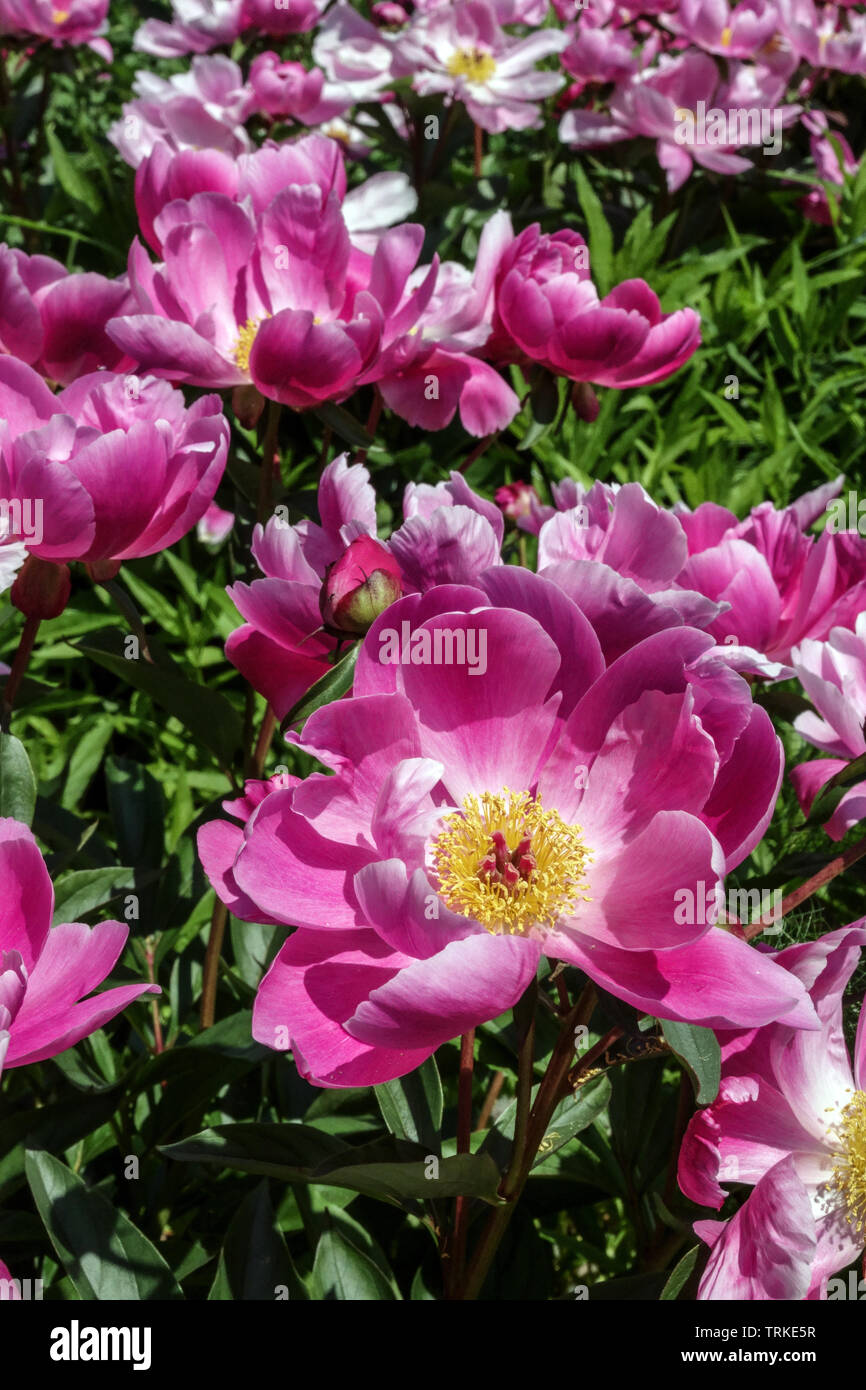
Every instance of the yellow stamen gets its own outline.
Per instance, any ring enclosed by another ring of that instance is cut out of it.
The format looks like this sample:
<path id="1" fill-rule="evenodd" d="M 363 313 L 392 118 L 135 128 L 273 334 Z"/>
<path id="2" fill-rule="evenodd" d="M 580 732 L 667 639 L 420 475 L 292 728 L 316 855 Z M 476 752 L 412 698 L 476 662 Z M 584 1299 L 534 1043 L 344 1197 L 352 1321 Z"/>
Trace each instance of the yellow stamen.
<path id="1" fill-rule="evenodd" d="M 491 54 L 477 48 L 457 49 L 448 61 L 447 68 L 452 76 L 464 76 L 469 81 L 475 83 L 484 83 L 492 77 L 496 70 L 496 63 Z"/>
<path id="2" fill-rule="evenodd" d="M 55 24 L 59 25 L 65 22 L 69 17 L 71 11 L 60 9 L 54 9 L 52 12 L 52 20 Z"/>
<path id="3" fill-rule="evenodd" d="M 251 351 L 262 319 L 249 318 L 243 326 L 239 328 L 237 340 L 233 356 L 240 370 L 249 373 L 249 363 Z"/>
<path id="4" fill-rule="evenodd" d="M 721 43 L 723 47 L 729 47 L 732 40 L 732 29 L 730 26 L 726 26 L 722 31 L 721 36 Z"/>
<path id="5" fill-rule="evenodd" d="M 445 816 L 444 827 L 434 841 L 432 859 L 441 897 L 452 911 L 479 921 L 490 933 L 527 935 L 535 926 L 552 926 L 560 916 L 572 913 L 578 900 L 589 901 L 585 871 L 593 856 L 582 838 L 580 826 L 567 824 L 555 810 L 543 810 L 540 800 L 526 792 L 514 793 L 506 788 L 501 794 L 486 793 L 466 795 L 460 809 Z"/>
<path id="6" fill-rule="evenodd" d="M 842 1197 L 847 1217 L 854 1231 L 861 1236 L 866 1236 L 866 1091 L 858 1089 L 844 1107 L 832 1127 L 832 1137 L 840 1144 L 842 1152 L 837 1157 L 829 1183 Z"/>

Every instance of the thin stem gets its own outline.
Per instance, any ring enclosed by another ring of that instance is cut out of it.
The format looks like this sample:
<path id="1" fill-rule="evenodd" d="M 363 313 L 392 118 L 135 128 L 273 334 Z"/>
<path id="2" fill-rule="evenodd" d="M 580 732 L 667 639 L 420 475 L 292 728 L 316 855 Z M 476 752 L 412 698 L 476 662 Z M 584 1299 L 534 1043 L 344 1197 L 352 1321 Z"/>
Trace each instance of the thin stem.
<path id="1" fill-rule="evenodd" d="M 476 1131 L 481 1131 L 487 1128 L 492 1115 L 493 1109 L 503 1087 L 505 1076 L 504 1071 L 498 1070 L 494 1075 L 475 1127 Z"/>
<path id="2" fill-rule="evenodd" d="M 482 171 L 482 162 L 484 147 L 483 130 L 476 124 L 474 130 L 474 176 L 477 182 L 481 177 Z"/>
<path id="3" fill-rule="evenodd" d="M 164 1043 L 157 998 L 151 997 L 152 1020 L 154 1033 L 154 1050 L 157 1055 L 164 1050 Z M 145 941 L 144 948 L 148 977 L 151 984 L 156 984 L 154 968 L 155 957 L 152 938 L 148 937 Z"/>
<path id="4" fill-rule="evenodd" d="M 213 910 L 203 970 L 200 1015 L 200 1026 L 203 1031 L 213 1025 L 215 1017 L 215 1007 L 219 965 L 223 940 L 228 916 L 227 907 L 217 898 Z"/>
<path id="5" fill-rule="evenodd" d="M 28 666 L 41 620 L 39 617 L 26 617 L 4 692 L 3 701 L 2 722 L 4 729 L 8 729 L 15 698 L 22 679 Z"/>
<path id="6" fill-rule="evenodd" d="M 274 475 L 274 462 L 277 451 L 279 424 L 282 408 L 279 402 L 271 400 L 268 404 L 268 411 L 265 432 L 262 444 L 262 453 L 257 510 L 257 520 L 263 525 L 271 510 Z"/>
<path id="7" fill-rule="evenodd" d="M 498 431 L 482 438 L 458 469 L 459 473 L 465 473 L 478 458 L 481 457 L 490 445 L 498 436 Z"/>
<path id="8" fill-rule="evenodd" d="M 457 1154 L 469 1153 L 472 1128 L 472 1099 L 475 1031 L 473 1029 L 461 1036 L 460 1069 L 458 1087 Z M 469 1208 L 469 1197 L 460 1194 L 455 1201 L 455 1215 L 451 1241 L 446 1252 L 449 1261 L 446 1281 L 449 1291 L 457 1290 L 461 1279 L 465 1258 Z"/>
<path id="9" fill-rule="evenodd" d="M 262 777 L 264 766 L 277 723 L 276 716 L 269 704 L 263 717 L 255 747 L 250 760 L 251 775 L 258 780 Z"/>
<path id="10" fill-rule="evenodd" d="M 782 918 L 866 855 L 866 837 L 863 837 L 798 888 L 784 898 L 781 907 Z M 759 921 L 743 928 L 746 939 L 752 939 L 764 930 L 765 924 Z"/>
<path id="11" fill-rule="evenodd" d="M 583 1074 L 593 1066 L 597 1059 L 605 1054 L 610 1046 L 623 1036 L 624 1029 L 618 1026 L 610 1029 L 581 1059 L 578 1065 L 570 1071 L 568 1079 L 569 1086 L 574 1089 Z"/>
<path id="12" fill-rule="evenodd" d="M 374 396 L 365 426 L 366 433 L 374 439 L 377 431 L 384 403 L 379 387 L 374 385 Z M 368 450 L 365 448 L 358 451 L 355 456 L 355 462 L 362 463 L 366 461 Z"/>
<path id="13" fill-rule="evenodd" d="M 475 1300 L 481 1291 L 495 1255 L 531 1171 L 534 1160 L 568 1077 L 569 1066 L 573 1053 L 574 1029 L 590 1021 L 597 999 L 595 988 L 589 981 L 565 1021 L 531 1111 L 522 1155 L 515 1154 L 518 1163 L 511 1165 L 499 1193 L 506 1199 L 490 1215 L 471 1259 L 462 1292 L 463 1300 Z"/>

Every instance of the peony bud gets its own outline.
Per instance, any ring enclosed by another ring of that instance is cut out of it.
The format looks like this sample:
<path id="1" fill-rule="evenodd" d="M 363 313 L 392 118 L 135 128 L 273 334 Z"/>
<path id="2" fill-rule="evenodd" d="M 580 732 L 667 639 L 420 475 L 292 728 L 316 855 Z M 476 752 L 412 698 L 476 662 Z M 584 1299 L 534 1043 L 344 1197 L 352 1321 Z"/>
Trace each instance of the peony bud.
<path id="1" fill-rule="evenodd" d="M 513 483 L 501 486 L 495 493 L 495 501 L 502 511 L 506 518 L 514 522 L 531 514 L 534 505 L 540 501 L 537 493 L 533 486 L 519 480 Z"/>
<path id="2" fill-rule="evenodd" d="M 60 564 L 30 555 L 25 561 L 11 589 L 10 596 L 12 604 L 28 617 L 43 619 L 55 618 L 63 612 L 69 600 L 71 588 L 70 572 L 67 564 Z"/>
<path id="3" fill-rule="evenodd" d="M 254 385 L 248 384 L 235 387 L 232 393 L 232 409 L 240 424 L 245 428 L 250 429 L 255 428 L 264 410 L 265 400 Z"/>
<path id="4" fill-rule="evenodd" d="M 320 594 L 320 608 L 325 628 L 338 634 L 363 635 L 382 612 L 402 595 L 402 579 L 399 567 L 393 557 L 380 542 L 369 536 L 362 536 L 351 543 L 340 558 L 328 567 Z"/>
<path id="5" fill-rule="evenodd" d="M 374 23 L 381 27 L 400 27 L 408 23 L 409 16 L 404 6 L 391 0 L 378 0 L 371 7 L 370 15 Z"/>
<path id="6" fill-rule="evenodd" d="M 597 419 L 600 409 L 600 403 L 594 389 L 588 382 L 576 381 L 571 391 L 571 402 L 574 409 L 579 418 L 589 423 L 593 423 Z"/>

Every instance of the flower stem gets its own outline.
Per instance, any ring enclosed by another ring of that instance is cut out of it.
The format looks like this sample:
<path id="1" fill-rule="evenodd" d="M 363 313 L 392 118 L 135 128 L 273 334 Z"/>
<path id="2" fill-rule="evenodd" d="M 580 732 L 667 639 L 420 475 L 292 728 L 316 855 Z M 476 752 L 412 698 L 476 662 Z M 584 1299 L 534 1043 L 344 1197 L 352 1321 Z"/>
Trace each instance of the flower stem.
<path id="1" fill-rule="evenodd" d="M 213 911 L 203 970 L 201 1003 L 200 1010 L 200 1028 L 203 1030 L 213 1025 L 215 1017 L 215 1005 L 220 957 L 228 914 L 225 904 L 216 898 Z"/>
<path id="2" fill-rule="evenodd" d="M 863 837 L 834 859 L 816 874 L 784 898 L 781 907 L 781 917 L 785 916 L 851 866 L 866 854 L 866 837 Z M 760 934 L 765 929 L 765 923 L 759 921 L 743 928 L 746 939 L 750 939 Z"/>
<path id="3" fill-rule="evenodd" d="M 461 1050 L 458 1088 L 457 1153 L 461 1154 L 470 1152 L 470 1138 L 472 1131 L 472 1097 L 475 1031 L 471 1030 L 461 1036 Z M 462 1277 L 465 1257 L 469 1207 L 469 1199 L 464 1195 L 458 1195 L 455 1202 L 455 1216 L 450 1248 L 447 1252 L 449 1259 L 446 1284 L 450 1291 L 458 1289 Z"/>
<path id="4" fill-rule="evenodd" d="M 461 1293 L 463 1301 L 476 1299 L 481 1292 L 495 1255 L 528 1178 L 551 1117 L 568 1082 L 568 1075 L 574 1049 L 574 1030 L 579 1025 L 588 1023 L 596 1004 L 596 989 L 589 981 L 565 1021 L 527 1120 L 522 1123 L 520 1113 L 521 1097 L 525 1105 L 526 1070 L 531 1087 L 531 1061 L 535 1030 L 529 1030 L 524 1037 L 519 1066 L 523 1071 L 523 1082 L 518 1078 L 518 1111 L 515 1122 L 515 1142 L 510 1166 L 500 1187 L 500 1195 L 505 1199 L 490 1215 L 471 1259 Z M 517 1136 L 520 1129 L 525 1136 L 519 1146 Z"/>
<path id="5" fill-rule="evenodd" d="M 281 403 L 271 400 L 268 404 L 268 411 L 265 432 L 262 444 L 262 453 L 257 510 L 257 520 L 264 525 L 271 510 L 274 475 L 274 461 L 277 451 L 279 424 L 282 408 Z"/>
<path id="6" fill-rule="evenodd" d="M 26 617 L 24 625 L 3 695 L 2 726 L 8 731 L 13 705 L 22 679 L 28 666 L 41 620 L 40 617 Z"/>

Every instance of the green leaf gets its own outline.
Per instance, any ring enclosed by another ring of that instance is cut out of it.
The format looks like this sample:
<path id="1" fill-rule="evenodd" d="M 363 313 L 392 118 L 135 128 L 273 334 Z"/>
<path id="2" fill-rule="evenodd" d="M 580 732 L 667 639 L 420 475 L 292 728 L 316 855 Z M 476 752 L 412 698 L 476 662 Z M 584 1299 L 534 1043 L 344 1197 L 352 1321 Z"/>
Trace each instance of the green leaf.
<path id="1" fill-rule="evenodd" d="M 30 826 L 32 822 L 36 800 L 36 782 L 26 750 L 19 739 L 10 734 L 2 733 L 0 737 L 0 815 L 18 820 Z"/>
<path id="2" fill-rule="evenodd" d="M 302 698 L 292 708 L 285 717 L 280 725 L 282 732 L 304 722 L 316 710 L 344 696 L 351 688 L 354 677 L 354 672 L 361 644 L 355 641 L 351 648 L 333 667 L 314 683 Z"/>
<path id="3" fill-rule="evenodd" d="M 89 913 L 104 906 L 127 890 L 132 892 L 136 885 L 134 870 L 126 867 L 109 867 L 71 871 L 59 877 L 55 885 L 55 900 L 54 923 L 73 922 L 80 921 Z"/>
<path id="4" fill-rule="evenodd" d="M 307 1300 L 309 1295 L 294 1266 L 280 1232 L 275 1229 L 273 1210 L 270 1201 L 267 1181 L 263 1182 L 245 1197 L 228 1228 L 215 1279 L 208 1300 L 272 1301 L 283 1298 Z"/>
<path id="5" fill-rule="evenodd" d="M 672 1301 L 676 1300 L 686 1284 L 693 1271 L 702 1247 L 698 1245 L 689 1250 L 675 1266 L 659 1296 L 661 1301 Z"/>
<path id="6" fill-rule="evenodd" d="M 607 1078 L 602 1076 L 579 1088 L 574 1095 L 566 1097 L 556 1106 L 532 1166 L 539 1166 L 582 1131 L 592 1125 L 609 1103 L 611 1087 Z M 492 1156 L 500 1169 L 504 1168 L 509 1158 L 513 1140 L 517 1101 L 512 1100 L 486 1136 L 480 1151 Z"/>
<path id="7" fill-rule="evenodd" d="M 86 207 L 90 211 L 97 213 L 101 210 L 102 203 L 95 185 L 83 172 L 78 161 L 67 153 L 55 131 L 53 126 L 48 126 L 46 132 L 47 140 L 57 181 L 70 198 Z"/>
<path id="8" fill-rule="evenodd" d="M 347 409 L 333 402 L 327 402 L 312 411 L 322 423 L 355 449 L 369 450 L 375 442 L 373 437 Z"/>
<path id="9" fill-rule="evenodd" d="M 118 844 L 118 851 L 124 861 L 138 868 L 157 868 L 161 865 L 164 853 L 165 800 L 159 783 L 147 769 L 128 759 L 109 756 L 105 765 L 109 807 Z"/>
<path id="10" fill-rule="evenodd" d="M 373 1261 L 339 1231 L 331 1228 L 322 1235 L 317 1246 L 313 1270 L 313 1280 L 318 1301 L 395 1301 L 395 1294 L 388 1281 Z"/>
<path id="11" fill-rule="evenodd" d="M 228 1124 L 211 1129 L 160 1149 L 169 1157 L 186 1162 L 209 1162 L 290 1182 L 319 1183 L 350 1189 L 399 1206 L 409 1199 L 437 1199 L 465 1195 L 498 1204 L 499 1169 L 488 1154 L 463 1154 L 441 1159 L 427 1152 L 425 1146 L 391 1137 L 354 1147 L 311 1126 L 296 1124 Z"/>
<path id="12" fill-rule="evenodd" d="M 661 1019 L 661 1024 L 664 1037 L 691 1077 L 694 1085 L 696 1098 L 699 1105 L 708 1105 L 716 1098 L 720 1084 L 721 1062 L 720 1044 L 712 1029 Z"/>
<path id="13" fill-rule="evenodd" d="M 169 1267 L 153 1245 L 126 1216 L 96 1191 L 90 1190 L 68 1167 L 46 1152 L 28 1150 L 24 1168 L 37 1208 L 56 1252 L 81 1299 L 89 1300 L 159 1300 L 184 1298 Z"/>
<path id="14" fill-rule="evenodd" d="M 594 191 L 584 170 L 578 162 L 575 167 L 578 198 L 587 223 L 590 260 L 590 273 L 601 297 L 605 296 L 613 286 L 613 239 L 610 226 L 604 214 L 600 200 Z"/>
<path id="15" fill-rule="evenodd" d="M 211 751 L 223 767 L 231 767 L 243 744 L 243 726 L 241 716 L 219 691 L 189 679 L 173 668 L 149 662 L 142 655 L 137 659 L 126 659 L 124 655 L 124 635 L 116 629 L 108 629 L 88 636 L 86 640 L 75 644 L 79 651 L 150 697 L 181 722 L 197 742 Z"/>
<path id="16" fill-rule="evenodd" d="M 438 1151 L 443 1110 L 443 1091 L 435 1058 L 431 1056 L 415 1071 L 403 1077 L 374 1087 L 378 1105 L 390 1133 L 397 1137 L 418 1142 L 433 1150 Z"/>

